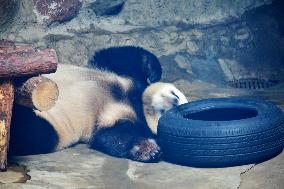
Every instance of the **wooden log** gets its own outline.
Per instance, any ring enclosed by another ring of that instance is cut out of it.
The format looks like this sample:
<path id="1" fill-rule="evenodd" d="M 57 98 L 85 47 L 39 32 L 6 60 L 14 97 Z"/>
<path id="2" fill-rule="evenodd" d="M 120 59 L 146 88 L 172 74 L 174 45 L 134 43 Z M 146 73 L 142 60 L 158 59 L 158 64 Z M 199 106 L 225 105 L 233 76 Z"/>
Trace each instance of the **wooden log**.
<path id="1" fill-rule="evenodd" d="M 59 92 L 56 83 L 51 80 L 47 78 L 42 76 L 37 76 L 39 77 L 33 77 L 27 80 L 19 86 L 15 87 L 15 102 L 18 104 L 35 109 L 42 111 L 44 111 L 48 110 L 55 105 L 56 101 L 58 98 Z"/>
<path id="2" fill-rule="evenodd" d="M 26 76 L 34 76 L 39 74 L 50 73 L 55 72 L 57 68 L 57 64 L 58 60 L 57 59 L 56 52 L 52 49 L 47 49 L 40 51 L 33 51 L 29 46 L 29 49 L 20 49 L 14 48 L 8 47 L 10 48 L 2 48 L 0 54 L 0 78 L 6 78 Z"/>
<path id="3" fill-rule="evenodd" d="M 56 53 L 53 49 L 48 49 L 41 51 L 36 51 L 33 47 L 25 46 L 16 46 L 13 42 L 5 40 L 0 40 L 0 112 L 0 171 L 5 171 L 7 168 L 7 153 L 8 149 L 12 109 L 14 98 L 14 86 L 11 78 L 16 77 L 31 76 L 46 73 L 56 72 L 58 59 L 57 58 Z M 43 77 L 36 77 L 26 81 L 26 82 L 17 89 L 17 99 L 24 104 L 28 104 L 34 108 L 41 110 L 45 110 L 53 106 L 58 96 L 58 89 L 56 84 L 48 79 Z"/>
<path id="4" fill-rule="evenodd" d="M 14 91 L 12 81 L 8 79 L 7 79 L 0 81 L 0 171 L 6 171 L 7 167 L 7 155 L 9 139 L 10 131 L 10 127 L 12 111 L 12 107 L 14 98 Z"/>

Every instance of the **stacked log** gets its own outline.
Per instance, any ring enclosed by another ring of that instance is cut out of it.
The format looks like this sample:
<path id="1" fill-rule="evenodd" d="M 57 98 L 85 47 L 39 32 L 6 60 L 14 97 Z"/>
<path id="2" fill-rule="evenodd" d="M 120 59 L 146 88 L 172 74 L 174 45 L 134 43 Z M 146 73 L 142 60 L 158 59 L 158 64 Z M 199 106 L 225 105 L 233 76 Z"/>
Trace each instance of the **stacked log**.
<path id="1" fill-rule="evenodd" d="M 7 167 L 7 156 L 9 139 L 10 125 L 12 113 L 12 106 L 14 101 L 19 104 L 42 111 L 50 109 L 55 103 L 58 97 L 58 89 L 56 84 L 52 81 L 39 75 L 40 74 L 55 72 L 57 67 L 57 57 L 55 51 L 52 49 L 48 49 L 40 51 L 35 50 L 33 47 L 25 46 L 17 46 L 8 41 L 0 40 L 0 171 L 5 171 Z"/>
<path id="2" fill-rule="evenodd" d="M 14 90 L 12 82 L 10 79 L 5 79 L 1 81 L 0 86 L 0 171 L 6 170 L 7 164 L 7 155 L 8 149 L 9 135 L 11 119 L 12 112 L 12 108 L 14 97 Z"/>

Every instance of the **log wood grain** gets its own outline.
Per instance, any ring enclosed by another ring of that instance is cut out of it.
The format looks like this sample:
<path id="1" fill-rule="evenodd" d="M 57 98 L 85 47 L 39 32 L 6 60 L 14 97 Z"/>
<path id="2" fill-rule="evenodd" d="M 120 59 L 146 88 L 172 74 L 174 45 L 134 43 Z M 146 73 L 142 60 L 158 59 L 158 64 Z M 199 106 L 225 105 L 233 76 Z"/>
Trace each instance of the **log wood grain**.
<path id="1" fill-rule="evenodd" d="M 9 138 L 10 132 L 10 128 L 12 112 L 12 108 L 14 97 L 14 90 L 12 82 L 9 78 L 5 80 L 1 80 L 0 83 L 0 171 L 6 171 L 7 167 L 7 157 Z"/>
<path id="2" fill-rule="evenodd" d="M 10 48 L 0 48 L 0 78 L 6 78 L 26 76 L 35 76 L 39 74 L 50 73 L 55 72 L 57 68 L 57 64 L 58 60 L 57 59 L 56 52 L 52 49 L 47 49 L 40 51 L 35 51 L 30 47 L 18 47 L 14 48 L 8 47 Z"/>
<path id="3" fill-rule="evenodd" d="M 15 88 L 15 102 L 18 104 L 35 109 L 42 111 L 44 111 L 48 110 L 54 106 L 58 98 L 59 92 L 56 83 L 49 79 L 45 77 L 41 76 L 36 76 L 38 77 L 34 77 L 30 78 Z"/>

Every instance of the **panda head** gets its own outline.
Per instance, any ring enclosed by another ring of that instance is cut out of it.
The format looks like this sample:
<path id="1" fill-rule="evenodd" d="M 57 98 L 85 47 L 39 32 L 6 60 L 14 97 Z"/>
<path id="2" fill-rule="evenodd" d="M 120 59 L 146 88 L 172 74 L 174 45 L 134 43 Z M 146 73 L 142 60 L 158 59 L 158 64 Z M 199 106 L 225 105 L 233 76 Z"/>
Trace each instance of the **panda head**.
<path id="1" fill-rule="evenodd" d="M 174 107 L 188 102 L 188 101 L 183 93 L 179 90 L 172 84 L 168 83 L 158 82 L 152 84 L 147 87 L 143 93 L 143 108 L 145 116 L 148 126 L 151 130 L 153 134 L 157 134 L 157 131 L 158 121 L 164 112 Z"/>

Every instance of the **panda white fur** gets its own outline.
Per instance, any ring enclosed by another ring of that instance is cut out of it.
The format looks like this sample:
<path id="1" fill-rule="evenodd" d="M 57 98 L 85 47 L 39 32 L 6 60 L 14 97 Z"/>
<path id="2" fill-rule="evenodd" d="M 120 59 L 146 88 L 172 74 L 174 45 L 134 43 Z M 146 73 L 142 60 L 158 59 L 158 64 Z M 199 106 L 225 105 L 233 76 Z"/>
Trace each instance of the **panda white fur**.
<path id="1" fill-rule="evenodd" d="M 158 82 L 152 84 L 148 87 L 147 87 L 143 93 L 143 106 L 144 114 L 146 119 L 147 125 L 151 130 L 153 134 L 157 135 L 157 131 L 158 121 L 164 112 L 170 109 L 174 106 L 183 104 L 188 102 L 186 98 L 183 93 L 176 88 L 173 84 L 167 83 Z"/>
<path id="2" fill-rule="evenodd" d="M 127 158 L 144 162 L 153 162 L 159 160 L 161 153 L 161 149 L 156 143 L 153 136 L 157 130 L 158 120 L 162 113 L 174 106 L 188 102 L 185 97 L 173 84 L 159 82 L 151 84 L 144 89 L 140 85 L 137 89 L 137 79 L 130 77 L 125 77 L 106 70 L 92 69 L 85 68 L 69 65 L 59 65 L 56 73 L 44 75 L 57 83 L 59 90 L 59 97 L 55 106 L 47 111 L 32 110 L 21 106 L 15 106 L 11 130 L 10 155 L 20 155 L 44 153 L 60 150 L 68 147 L 79 142 L 88 143 L 90 147 L 101 151 L 113 156 Z"/>

